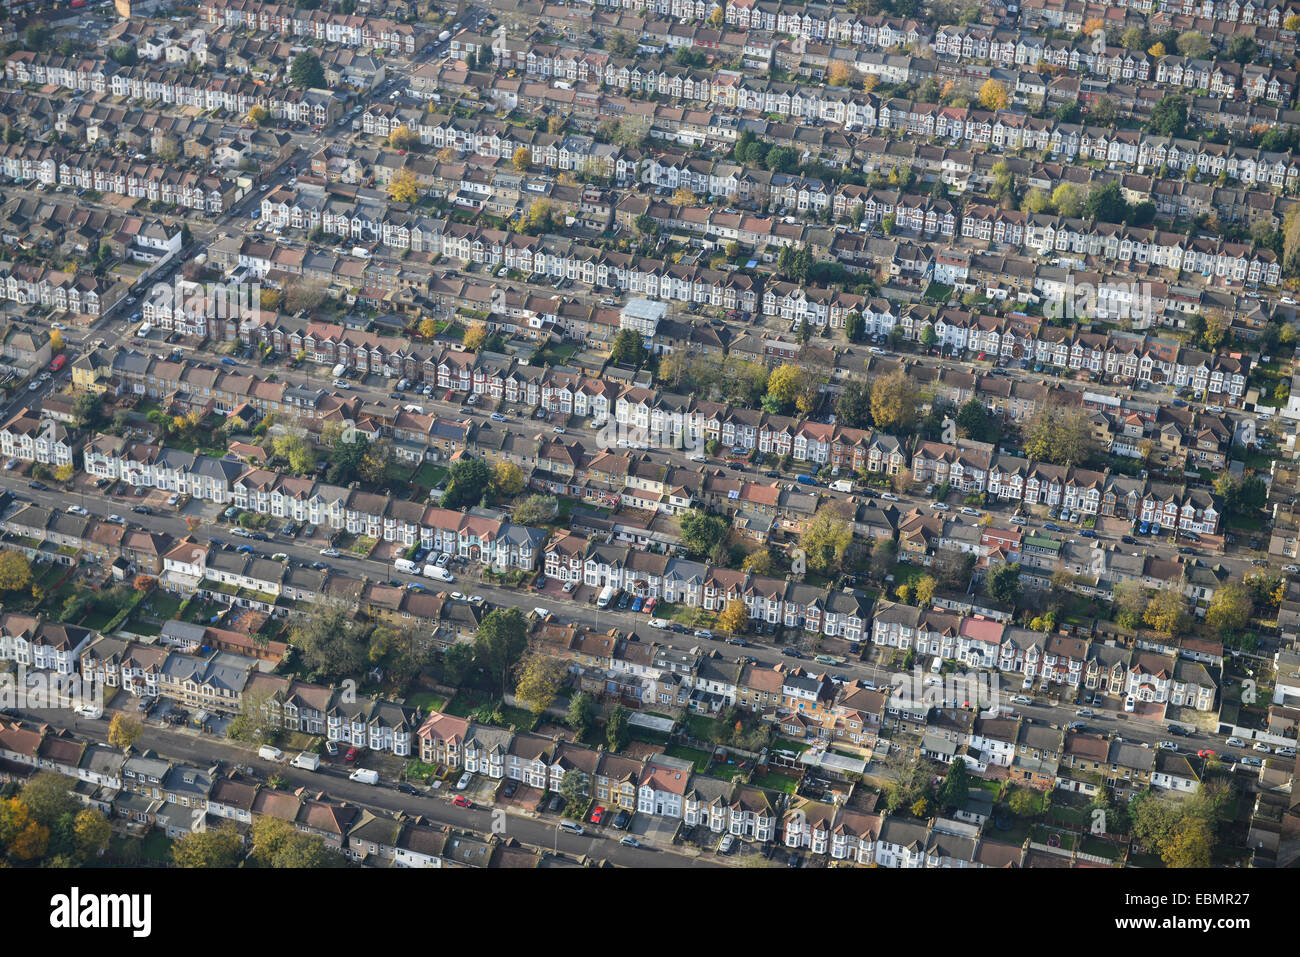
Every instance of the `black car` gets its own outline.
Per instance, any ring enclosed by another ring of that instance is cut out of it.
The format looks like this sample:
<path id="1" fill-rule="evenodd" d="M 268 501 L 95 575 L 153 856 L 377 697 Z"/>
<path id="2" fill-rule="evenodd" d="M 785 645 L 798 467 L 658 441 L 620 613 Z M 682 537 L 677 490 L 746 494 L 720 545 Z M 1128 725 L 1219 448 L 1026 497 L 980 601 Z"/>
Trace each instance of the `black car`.
<path id="1" fill-rule="evenodd" d="M 613 827 L 620 830 L 626 829 L 631 819 L 631 814 L 625 809 L 621 809 L 618 813 L 613 822 Z"/>
<path id="2" fill-rule="evenodd" d="M 551 798 L 547 806 L 548 810 L 553 813 L 558 813 L 564 806 L 565 802 L 563 796 L 557 792 Z"/>
<path id="3" fill-rule="evenodd" d="M 772 471 L 764 472 L 764 476 L 768 478 L 780 478 L 779 473 Z"/>
<path id="4" fill-rule="evenodd" d="M 97 489 L 102 489 L 109 484 L 109 480 L 106 478 L 99 478 L 94 484 Z"/>
<path id="5" fill-rule="evenodd" d="M 781 654 L 785 656 L 799 658 L 803 656 L 795 649 L 789 647 L 781 648 Z"/>
<path id="6" fill-rule="evenodd" d="M 254 540 L 262 542 L 265 542 L 270 540 L 268 535 L 263 532 L 257 531 L 251 533 L 249 537 Z"/>
<path id="7" fill-rule="evenodd" d="M 406 782 L 399 782 L 396 786 L 397 790 L 402 793 L 412 795 L 419 795 L 420 792 L 413 786 Z"/>
<path id="8" fill-rule="evenodd" d="M 1121 542 L 1125 544 L 1136 545 L 1137 541 L 1132 537 L 1128 535 L 1123 535 L 1125 536 L 1121 536 Z"/>
<path id="9" fill-rule="evenodd" d="M 505 782 L 502 793 L 504 797 L 509 798 L 515 794 L 520 783 L 516 780 L 511 779 Z"/>
<path id="10" fill-rule="evenodd" d="M 49 490 L 49 487 L 45 483 L 38 481 L 32 481 L 28 483 L 28 487 L 31 489 L 43 491 Z"/>
<path id="11" fill-rule="evenodd" d="M 328 567 L 325 563 L 318 561 L 312 562 L 310 567 L 316 570 L 323 570 Z"/>

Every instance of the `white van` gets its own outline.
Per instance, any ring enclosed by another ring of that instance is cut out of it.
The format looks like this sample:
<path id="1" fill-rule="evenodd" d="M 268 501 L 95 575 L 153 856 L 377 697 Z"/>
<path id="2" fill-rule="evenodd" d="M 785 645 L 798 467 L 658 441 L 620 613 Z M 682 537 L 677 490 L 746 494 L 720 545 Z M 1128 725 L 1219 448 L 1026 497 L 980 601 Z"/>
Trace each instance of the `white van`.
<path id="1" fill-rule="evenodd" d="M 408 404 L 403 407 L 405 411 L 409 413 L 422 415 L 424 414 L 424 410 L 422 406 L 413 404 Z"/>
<path id="2" fill-rule="evenodd" d="M 349 779 L 361 783 L 372 785 L 376 785 L 379 779 L 378 772 L 371 769 L 364 769 L 358 768 L 349 775 Z"/>
<path id="3" fill-rule="evenodd" d="M 394 561 L 394 566 L 397 571 L 408 574 L 420 574 L 420 568 L 416 563 L 410 560 L 402 558 L 399 558 Z"/>
<path id="4" fill-rule="evenodd" d="M 302 752 L 295 757 L 291 763 L 293 767 L 311 771 L 315 771 L 319 769 L 321 762 L 319 755 L 309 752 Z"/>
<path id="5" fill-rule="evenodd" d="M 428 564 L 424 566 L 423 575 L 429 578 L 448 583 L 454 582 L 454 577 L 445 569 L 433 564 Z"/>
<path id="6" fill-rule="evenodd" d="M 853 483 L 849 480 L 842 479 L 834 481 L 829 484 L 829 488 L 836 491 L 848 493 L 853 491 Z"/>
<path id="7" fill-rule="evenodd" d="M 572 834 L 581 835 L 585 834 L 584 828 L 580 825 L 572 821 L 564 820 L 559 823 L 560 828 Z"/>
<path id="8" fill-rule="evenodd" d="M 270 761 L 280 761 L 283 756 L 283 752 L 279 749 L 272 746 L 264 745 L 259 748 L 258 754 L 259 758 Z"/>
<path id="9" fill-rule="evenodd" d="M 607 608 L 617 593 L 617 589 L 611 585 L 607 585 L 601 592 L 597 600 L 597 608 L 602 609 Z"/>

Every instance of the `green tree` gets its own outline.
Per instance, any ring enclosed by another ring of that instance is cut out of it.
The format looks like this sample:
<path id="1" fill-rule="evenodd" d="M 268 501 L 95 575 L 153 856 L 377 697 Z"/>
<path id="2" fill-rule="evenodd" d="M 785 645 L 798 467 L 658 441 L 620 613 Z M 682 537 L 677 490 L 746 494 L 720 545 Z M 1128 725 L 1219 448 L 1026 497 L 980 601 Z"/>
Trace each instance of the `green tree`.
<path id="1" fill-rule="evenodd" d="M 53 826 L 58 820 L 66 815 L 74 816 L 84 806 L 73 790 L 75 783 L 73 779 L 54 772 L 41 772 L 29 780 L 19 793 L 19 799 L 27 806 L 38 823 L 48 828 Z"/>
<path id="2" fill-rule="evenodd" d="M 1149 131 L 1162 136 L 1180 137 L 1185 133 L 1188 116 L 1188 104 L 1186 98 L 1175 94 L 1166 94 L 1153 108 L 1147 125 Z"/>
<path id="3" fill-rule="evenodd" d="M 74 819 L 74 831 L 77 853 L 84 860 L 92 859 L 100 855 L 108 848 L 112 834 L 110 824 L 103 814 L 96 809 L 88 808 L 77 813 Z"/>
<path id="4" fill-rule="evenodd" d="M 528 496 L 516 506 L 513 517 L 516 522 L 523 525 L 539 525 L 549 523 L 557 517 L 559 510 L 559 502 L 555 496 L 540 494 Z"/>
<path id="5" fill-rule="evenodd" d="M 585 692 L 580 692 L 571 698 L 566 717 L 566 722 L 579 741 L 585 739 L 595 722 L 598 712 L 597 703 L 591 695 Z"/>
<path id="6" fill-rule="evenodd" d="M 541 715 L 554 703 L 559 691 L 564 685 L 567 678 L 567 669 L 561 660 L 545 655 L 534 654 L 523 663 L 515 691 L 515 698 L 536 715 Z"/>
<path id="7" fill-rule="evenodd" d="M 233 825 L 209 830 L 191 832 L 175 840 L 172 847 L 172 858 L 176 866 L 183 868 L 220 868 L 227 869 L 235 867 L 243 857 L 243 844 Z"/>
<path id="8" fill-rule="evenodd" d="M 492 472 L 483 460 L 469 456 L 463 456 L 452 464 L 447 487 L 440 500 L 441 507 L 451 509 L 463 509 L 478 504 L 492 482 Z"/>
<path id="9" fill-rule="evenodd" d="M 863 429 L 870 428 L 872 424 L 871 411 L 871 391 L 867 383 L 857 378 L 848 381 L 836 403 L 835 409 L 838 423 L 849 428 Z"/>
<path id="10" fill-rule="evenodd" d="M 590 798 L 590 777 L 584 772 L 573 768 L 565 774 L 561 782 L 560 793 L 565 801 L 565 810 L 568 815 L 576 817 L 582 815 Z"/>
<path id="11" fill-rule="evenodd" d="M 304 51 L 296 55 L 291 64 L 290 71 L 290 80 L 296 87 L 316 89 L 325 87 L 325 76 L 321 63 L 317 55 L 308 51 Z"/>
<path id="12" fill-rule="evenodd" d="M 1206 623 L 1216 634 L 1225 635 L 1236 634 L 1246 628 L 1254 611 L 1254 600 L 1250 587 L 1243 581 L 1228 581 L 1217 588 L 1206 612 Z"/>
<path id="13" fill-rule="evenodd" d="M 482 620 L 474 643 L 476 659 L 487 672 L 500 681 L 502 696 L 507 692 L 511 676 L 518 665 L 527 646 L 527 627 L 522 611 L 517 607 L 491 610 Z"/>
<path id="14" fill-rule="evenodd" d="M 901 368 L 879 377 L 872 383 L 870 404 L 872 419 L 877 427 L 893 434 L 905 432 L 914 427 L 919 401 L 919 392 L 914 380 Z"/>
<path id="15" fill-rule="evenodd" d="M 967 802 L 970 777 L 965 760 L 957 756 L 952 762 L 938 792 L 939 803 L 946 809 L 960 807 Z"/>
<path id="16" fill-rule="evenodd" d="M 825 504 L 817 510 L 800 537 L 800 545 L 805 551 L 808 568 L 816 572 L 829 575 L 839 571 L 853 542 L 853 525 L 851 520 L 844 515 L 832 504 Z"/>
<path id="17" fill-rule="evenodd" d="M 720 517 L 709 515 L 697 509 L 681 513 L 678 519 L 683 543 L 689 555 L 696 558 L 707 557 L 718 544 L 724 540 L 730 528 L 729 523 Z"/>
<path id="18" fill-rule="evenodd" d="M 976 398 L 972 397 L 961 406 L 956 417 L 956 423 L 962 434 L 976 441 L 985 442 L 993 442 L 997 438 L 998 430 L 986 406 Z"/>
<path id="19" fill-rule="evenodd" d="M 1021 568 L 1020 563 L 1006 563 L 995 567 L 988 572 L 986 579 L 986 589 L 990 597 L 999 602 L 1014 605 L 1019 603 L 1021 592 L 1020 578 Z"/>
<path id="20" fill-rule="evenodd" d="M 610 751 L 618 752 L 628 745 L 630 738 L 630 726 L 629 722 L 630 714 L 626 708 L 620 704 L 611 711 L 606 727 L 606 742 Z"/>
<path id="21" fill-rule="evenodd" d="M 617 334 L 611 349 L 610 363 L 614 365 L 626 365 L 638 369 L 644 362 L 647 356 L 643 338 L 640 333 L 633 329 L 624 329 Z"/>

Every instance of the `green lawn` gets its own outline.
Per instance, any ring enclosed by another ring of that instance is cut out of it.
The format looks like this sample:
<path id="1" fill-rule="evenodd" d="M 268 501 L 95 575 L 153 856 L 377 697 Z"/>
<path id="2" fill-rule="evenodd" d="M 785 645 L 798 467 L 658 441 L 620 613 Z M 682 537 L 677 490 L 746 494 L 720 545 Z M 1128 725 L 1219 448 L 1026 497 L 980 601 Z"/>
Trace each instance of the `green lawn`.
<path id="1" fill-rule="evenodd" d="M 142 840 L 142 856 L 145 861 L 161 864 L 170 864 L 172 860 L 172 840 L 162 831 L 154 829 Z"/>
<path id="2" fill-rule="evenodd" d="M 176 620 L 183 599 L 176 595 L 165 591 L 155 590 L 138 607 L 141 612 L 162 621 Z"/>
<path id="3" fill-rule="evenodd" d="M 430 489 L 437 487 L 445 481 L 449 474 L 448 469 L 431 462 L 426 462 L 416 471 L 412 479 L 413 483 L 423 488 Z"/>
<path id="4" fill-rule="evenodd" d="M 420 692 L 406 697 L 406 705 L 426 711 L 443 711 L 448 703 L 446 698 L 433 692 Z"/>
<path id="5" fill-rule="evenodd" d="M 773 773 L 756 775 L 751 782 L 755 786 L 784 793 L 792 796 L 796 793 L 797 783 L 795 779 L 787 776 Z"/>
<path id="6" fill-rule="evenodd" d="M 685 724 L 691 737 L 706 741 L 713 741 L 718 727 L 718 720 L 700 714 L 692 714 L 687 716 Z"/>
<path id="7" fill-rule="evenodd" d="M 480 692 L 466 689 L 456 694 L 445 706 L 445 713 L 459 717 L 466 717 L 481 706 L 489 702 L 489 697 Z"/>
<path id="8" fill-rule="evenodd" d="M 659 746 L 663 746 L 667 745 L 670 736 L 666 733 L 653 730 L 641 727 L 633 726 L 628 730 L 631 738 L 640 742 Z"/>

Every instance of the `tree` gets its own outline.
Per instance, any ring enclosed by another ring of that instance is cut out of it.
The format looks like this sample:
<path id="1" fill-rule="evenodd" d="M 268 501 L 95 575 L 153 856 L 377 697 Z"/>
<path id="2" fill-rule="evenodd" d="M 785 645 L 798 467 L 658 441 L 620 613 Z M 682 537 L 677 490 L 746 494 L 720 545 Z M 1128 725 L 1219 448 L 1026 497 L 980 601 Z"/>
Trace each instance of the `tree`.
<path id="1" fill-rule="evenodd" d="M 545 524 L 551 521 L 558 515 L 559 507 L 558 499 L 554 496 L 538 494 L 527 497 L 517 505 L 514 512 L 514 521 L 522 525 L 534 525 Z"/>
<path id="2" fill-rule="evenodd" d="M 571 816 L 580 816 L 584 811 L 590 795 L 590 778 L 585 772 L 573 769 L 564 774 L 560 787 L 560 793 L 565 801 L 565 813 Z"/>
<path id="3" fill-rule="evenodd" d="M 73 830 L 77 852 L 81 858 L 88 859 L 99 856 L 107 849 L 112 836 L 111 825 L 102 813 L 92 808 L 86 808 L 76 815 L 73 822 Z"/>
<path id="4" fill-rule="evenodd" d="M 1140 27 L 1133 26 L 1127 29 L 1121 34 L 1120 41 L 1124 49 L 1132 51 L 1141 49 L 1145 47 L 1147 43 L 1147 37 L 1145 31 Z"/>
<path id="5" fill-rule="evenodd" d="M 991 78 L 981 86 L 977 100 L 984 109 L 995 111 L 1005 110 L 1010 104 L 1010 97 L 1005 85 Z"/>
<path id="6" fill-rule="evenodd" d="M 1254 600 L 1250 587 L 1243 581 L 1229 581 L 1217 588 L 1206 612 L 1206 623 L 1215 632 L 1221 635 L 1231 635 L 1242 631 L 1249 623 L 1254 610 Z"/>
<path id="7" fill-rule="evenodd" d="M 860 342 L 865 332 L 865 320 L 856 310 L 848 313 L 845 319 L 845 335 L 847 340 L 852 343 Z"/>
<path id="8" fill-rule="evenodd" d="M 0 847 L 5 848 L 10 859 L 18 862 L 36 860 L 45 855 L 49 839 L 49 829 L 38 822 L 27 805 L 17 797 L 0 801 Z"/>
<path id="9" fill-rule="evenodd" d="M 290 71 L 290 79 L 293 84 L 301 88 L 323 88 L 325 84 L 325 75 L 319 59 L 315 54 L 308 51 L 304 51 L 296 55 L 291 64 Z"/>
<path id="10" fill-rule="evenodd" d="M 52 828 L 64 815 L 73 816 L 84 806 L 73 790 L 76 781 L 61 774 L 47 771 L 36 774 L 23 787 L 19 793 L 19 798 L 30 811 L 35 820 L 43 826 Z"/>
<path id="11" fill-rule="evenodd" d="M 418 323 L 417 330 L 419 334 L 422 338 L 431 339 L 437 335 L 439 327 L 437 322 L 431 318 L 425 318 Z"/>
<path id="12" fill-rule="evenodd" d="M 767 393 L 783 407 L 789 407 L 807 390 L 808 372 L 801 366 L 789 362 L 776 368 L 771 374 L 768 381 Z"/>
<path id="13" fill-rule="evenodd" d="M 409 169 L 404 167 L 395 174 L 389 184 L 388 190 L 390 198 L 396 203 L 413 203 L 418 199 L 420 191 L 418 181 L 414 173 Z"/>
<path id="14" fill-rule="evenodd" d="M 515 698 L 519 701 L 535 715 L 541 715 L 554 703 L 559 691 L 565 684 L 567 677 L 567 670 L 563 661 L 553 657 L 534 654 L 523 663 L 515 691 Z"/>
<path id="15" fill-rule="evenodd" d="M 853 379 L 844 386 L 844 390 L 836 402 L 835 411 L 839 424 L 849 428 L 866 429 L 872 426 L 870 388 L 865 381 Z"/>
<path id="16" fill-rule="evenodd" d="M 717 625 L 721 630 L 737 634 L 743 633 L 747 627 L 749 619 L 748 609 L 743 601 L 739 599 L 731 599 L 718 616 Z"/>
<path id="17" fill-rule="evenodd" d="M 1180 594 L 1170 589 L 1158 589 L 1149 600 L 1142 619 L 1146 625 L 1160 633 L 1171 637 L 1185 629 L 1188 619 L 1186 603 Z"/>
<path id="18" fill-rule="evenodd" d="M 1211 50 L 1209 39 L 1203 33 L 1193 30 L 1188 30 L 1177 37 L 1176 46 L 1181 56 L 1195 58 L 1204 58 Z"/>
<path id="19" fill-rule="evenodd" d="M 932 575 L 923 575 L 915 584 L 915 597 L 920 608 L 930 608 L 938 583 Z"/>
<path id="20" fill-rule="evenodd" d="M 685 206 L 694 206 L 698 201 L 698 197 L 687 186 L 680 186 L 675 191 L 673 195 L 673 202 L 678 205 Z"/>
<path id="21" fill-rule="evenodd" d="M 469 456 L 464 456 L 452 463 L 447 487 L 440 501 L 441 508 L 460 509 L 476 505 L 490 486 L 492 474 L 485 461 Z"/>
<path id="22" fill-rule="evenodd" d="M 952 762 L 939 789 L 937 797 L 941 806 L 945 808 L 955 808 L 964 805 L 968 798 L 969 784 L 969 775 L 966 763 L 964 759 L 957 757 Z"/>
<path id="23" fill-rule="evenodd" d="M 326 297 L 327 293 L 327 287 L 325 283 L 318 281 L 295 280 L 288 283 L 284 289 L 284 299 L 285 309 L 292 314 L 305 310 L 310 311 L 319 307 Z"/>
<path id="24" fill-rule="evenodd" d="M 327 846 L 320 836 L 302 832 L 287 821 L 267 816 L 260 816 L 255 822 L 251 830 L 252 846 L 251 856 L 259 867 L 280 869 L 331 868 L 343 867 L 346 863 L 342 855 Z"/>
<path id="25" fill-rule="evenodd" d="M 1135 629 L 1141 626 L 1149 598 L 1146 590 L 1141 583 L 1133 580 L 1127 580 L 1115 584 L 1113 591 L 1113 603 L 1116 610 L 1116 620 L 1122 626 L 1129 629 Z"/>
<path id="26" fill-rule="evenodd" d="M 270 117 L 269 112 L 263 107 L 255 105 L 249 109 L 247 116 L 248 121 L 254 124 L 260 125 L 265 123 Z"/>
<path id="27" fill-rule="evenodd" d="M 850 517 L 843 515 L 835 505 L 828 503 L 818 509 L 800 537 L 800 545 L 805 551 L 808 568 L 816 572 L 829 575 L 838 572 L 853 541 L 853 525 Z"/>
<path id="28" fill-rule="evenodd" d="M 23 590 L 27 588 L 31 581 L 31 568 L 28 559 L 17 551 L 5 550 L 0 552 L 0 591 L 11 592 Z"/>
<path id="29" fill-rule="evenodd" d="M 467 328 L 463 338 L 463 343 L 466 349 L 472 352 L 476 352 L 483 348 L 490 336 L 486 322 L 479 320 L 475 320 Z"/>
<path id="30" fill-rule="evenodd" d="M 193 831 L 175 840 L 172 847 L 172 857 L 175 865 L 184 868 L 234 868 L 243 857 L 243 845 L 239 835 L 233 826 L 224 826 L 211 830 Z"/>
<path id="31" fill-rule="evenodd" d="M 73 414 L 75 424 L 80 428 L 94 428 L 99 425 L 103 417 L 103 401 L 102 396 L 96 393 L 87 392 L 78 394 L 73 403 Z"/>
<path id="32" fill-rule="evenodd" d="M 1012 813 L 1018 817 L 1025 818 L 1035 816 L 1039 811 L 1041 804 L 1039 796 L 1031 789 L 1027 787 L 1015 787 L 1008 799 L 1008 806 Z"/>
<path id="33" fill-rule="evenodd" d="M 1021 570 L 1021 563 L 1004 563 L 993 568 L 987 573 L 986 584 L 986 589 L 990 597 L 996 601 L 1014 606 L 1019 602 L 1021 594 L 1020 576 Z"/>
<path id="34" fill-rule="evenodd" d="M 317 605 L 312 613 L 292 619 L 289 636 L 290 642 L 298 652 L 305 670 L 313 679 L 338 677 L 356 674 L 364 668 L 365 650 L 360 629 L 343 608 L 337 605 Z"/>
<path id="35" fill-rule="evenodd" d="M 1214 836 L 1210 822 L 1202 818 L 1185 815 L 1173 828 L 1169 836 L 1162 844 L 1160 850 L 1161 858 L 1167 866 L 1177 868 L 1207 868 L 1211 866 L 1211 852 Z"/>
<path id="36" fill-rule="evenodd" d="M 987 408 L 979 399 L 973 397 L 961 406 L 956 417 L 956 423 L 961 433 L 967 437 L 979 442 L 991 442 L 997 439 L 998 430 Z"/>
<path id="37" fill-rule="evenodd" d="M 1025 454 L 1032 459 L 1060 465 L 1078 465 L 1088 461 L 1095 449 L 1090 416 L 1083 408 L 1053 403 L 1044 406 L 1032 415 L 1022 428 Z"/>
<path id="38" fill-rule="evenodd" d="M 1086 197 L 1080 188 L 1070 183 L 1062 183 L 1053 190 L 1051 197 L 1051 203 L 1060 215 L 1072 218 L 1077 217 L 1082 213 Z"/>
<path id="39" fill-rule="evenodd" d="M 1124 198 L 1122 189 L 1116 180 L 1091 190 L 1084 205 L 1084 211 L 1088 216 L 1101 221 L 1113 223 L 1123 223 L 1129 212 L 1128 205 Z"/>
<path id="40" fill-rule="evenodd" d="M 475 641 L 476 660 L 492 675 L 500 680 L 502 696 L 507 692 L 509 681 L 527 646 L 527 629 L 523 614 L 518 607 L 491 610 L 482 620 Z"/>
<path id="41" fill-rule="evenodd" d="M 519 172 L 526 172 L 530 169 L 532 156 L 531 151 L 526 147 L 520 147 L 514 151 L 512 158 L 512 166 Z"/>
<path id="42" fill-rule="evenodd" d="M 629 712 L 623 705 L 619 704 L 610 713 L 606 727 L 606 740 L 609 750 L 616 752 L 621 751 L 627 744 L 630 738 Z"/>
<path id="43" fill-rule="evenodd" d="M 726 538 L 730 525 L 721 518 L 710 515 L 697 509 L 681 513 L 678 520 L 683 544 L 691 557 L 698 558 L 706 557 L 713 551 L 714 547 Z"/>
<path id="44" fill-rule="evenodd" d="M 1174 94 L 1166 94 L 1153 108 L 1147 125 L 1148 130 L 1162 136 L 1180 137 L 1185 131 L 1188 115 L 1188 103 L 1184 97 Z"/>
<path id="45" fill-rule="evenodd" d="M 518 466 L 511 462 L 504 460 L 496 464 L 493 473 L 492 486 L 496 495 L 503 498 L 512 499 L 520 494 L 524 487 L 524 476 L 522 471 Z"/>
<path id="46" fill-rule="evenodd" d="M 636 368 L 641 366 L 646 358 L 646 351 L 642 335 L 634 329 L 623 329 L 616 335 L 611 350 L 610 363 L 614 365 L 627 365 Z"/>
<path id="47" fill-rule="evenodd" d="M 119 713 L 114 715 L 109 728 L 108 743 L 114 747 L 124 750 L 133 745 L 140 736 L 143 730 L 140 721 L 124 714 Z"/>
<path id="48" fill-rule="evenodd" d="M 899 369 L 878 378 L 872 384 L 870 405 L 872 419 L 876 426 L 888 432 L 896 434 L 906 431 L 914 426 L 919 398 L 919 392 L 915 383 L 903 369 Z"/>
<path id="49" fill-rule="evenodd" d="M 829 85 L 837 87 L 851 86 L 855 71 L 851 65 L 841 60 L 832 60 L 827 73 Z"/>
<path id="50" fill-rule="evenodd" d="M 1032 188 L 1026 194 L 1022 206 L 1025 211 L 1032 213 L 1040 213 L 1049 212 L 1051 208 L 1051 197 L 1045 190 L 1038 188 Z"/>
<path id="51" fill-rule="evenodd" d="M 49 333 L 49 341 L 51 349 L 56 352 L 61 351 L 65 348 L 65 341 L 62 332 L 57 329 L 51 329 Z"/>
<path id="52" fill-rule="evenodd" d="M 419 137 L 407 125 L 399 124 L 391 130 L 387 141 L 390 148 L 402 150 L 409 149 L 419 142 Z"/>
<path id="53" fill-rule="evenodd" d="M 1159 58 L 1165 56 L 1167 51 L 1163 43 L 1161 42 L 1156 42 L 1147 51 L 1152 57 Z"/>
<path id="54" fill-rule="evenodd" d="M 276 456 L 285 460 L 293 472 L 299 475 L 305 475 L 316 471 L 316 461 L 314 448 L 304 435 L 297 433 L 286 433 L 272 440 L 272 451 Z"/>
<path id="55" fill-rule="evenodd" d="M 774 564 L 770 552 L 764 549 L 750 553 L 742 563 L 742 570 L 752 574 L 765 576 L 772 574 Z"/>
<path id="56" fill-rule="evenodd" d="M 580 692 L 571 698 L 565 721 L 579 740 L 583 740 L 588 734 L 595 722 L 598 711 L 598 707 L 594 698 L 586 692 Z"/>

